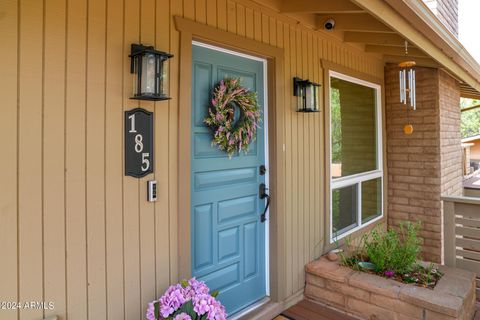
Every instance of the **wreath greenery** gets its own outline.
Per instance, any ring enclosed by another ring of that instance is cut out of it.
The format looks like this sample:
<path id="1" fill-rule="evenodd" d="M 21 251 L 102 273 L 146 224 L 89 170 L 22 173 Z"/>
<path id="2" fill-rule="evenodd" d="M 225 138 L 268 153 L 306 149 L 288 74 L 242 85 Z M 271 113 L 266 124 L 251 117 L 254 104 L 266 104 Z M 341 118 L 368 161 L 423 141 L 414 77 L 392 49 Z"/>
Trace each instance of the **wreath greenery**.
<path id="1" fill-rule="evenodd" d="M 256 92 L 250 91 L 247 88 L 240 86 L 240 79 L 236 78 L 228 78 L 220 81 L 218 85 L 214 89 L 208 116 L 204 119 L 204 123 L 214 130 L 212 145 L 217 145 L 220 150 L 225 150 L 230 157 L 237 151 L 243 151 L 247 154 L 250 143 L 254 141 L 256 137 L 256 132 L 261 120 L 261 112 L 258 104 Z M 236 106 L 240 111 L 240 116 L 236 122 L 234 118 Z"/>

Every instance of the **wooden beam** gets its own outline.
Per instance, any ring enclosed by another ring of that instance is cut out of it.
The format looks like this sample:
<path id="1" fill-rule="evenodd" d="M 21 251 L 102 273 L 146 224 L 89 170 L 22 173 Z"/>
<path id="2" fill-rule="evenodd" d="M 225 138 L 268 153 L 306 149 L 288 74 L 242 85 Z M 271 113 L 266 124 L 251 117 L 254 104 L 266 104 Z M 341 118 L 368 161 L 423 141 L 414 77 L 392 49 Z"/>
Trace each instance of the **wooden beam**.
<path id="1" fill-rule="evenodd" d="M 381 22 L 370 15 L 366 13 L 359 13 L 355 14 L 340 14 L 322 15 L 318 15 L 317 20 L 317 28 L 320 30 L 324 30 L 324 24 L 326 20 L 331 19 L 335 20 L 335 30 L 348 31 L 373 32 L 393 32 L 391 29 Z"/>
<path id="2" fill-rule="evenodd" d="M 442 67 L 439 63 L 434 60 L 430 58 L 419 57 L 415 57 L 413 60 L 415 61 L 417 66 L 419 67 L 436 68 L 440 68 Z M 405 56 L 391 55 L 384 55 L 383 58 L 386 63 L 392 63 L 397 64 L 406 60 Z"/>
<path id="3" fill-rule="evenodd" d="M 358 32 L 346 31 L 344 34 L 344 41 L 347 42 L 359 43 L 377 45 L 401 46 L 403 47 L 405 43 L 405 39 L 397 34 L 389 33 L 362 32 Z"/>
<path id="4" fill-rule="evenodd" d="M 480 108 L 480 105 L 476 105 L 472 106 L 461 109 L 461 112 L 463 112 L 476 109 Z"/>
<path id="5" fill-rule="evenodd" d="M 357 13 L 364 11 L 359 7 L 348 0 L 287 0 L 283 0 L 280 10 L 281 13 L 305 12 L 310 13 Z"/>
<path id="6" fill-rule="evenodd" d="M 380 53 L 388 55 L 400 56 L 403 57 L 403 60 L 409 60 L 411 56 L 412 57 L 427 57 L 427 54 L 426 54 L 422 51 L 416 48 L 409 48 L 408 51 L 408 55 L 405 55 L 405 49 L 401 47 L 390 46 L 372 45 L 368 45 L 368 43 L 365 47 L 365 51 L 368 52 L 376 53 Z"/>
<path id="7" fill-rule="evenodd" d="M 463 98 L 467 98 L 479 100 L 480 98 L 480 93 L 475 89 L 468 84 L 463 82 L 460 82 L 459 86 L 460 88 L 460 96 Z"/>

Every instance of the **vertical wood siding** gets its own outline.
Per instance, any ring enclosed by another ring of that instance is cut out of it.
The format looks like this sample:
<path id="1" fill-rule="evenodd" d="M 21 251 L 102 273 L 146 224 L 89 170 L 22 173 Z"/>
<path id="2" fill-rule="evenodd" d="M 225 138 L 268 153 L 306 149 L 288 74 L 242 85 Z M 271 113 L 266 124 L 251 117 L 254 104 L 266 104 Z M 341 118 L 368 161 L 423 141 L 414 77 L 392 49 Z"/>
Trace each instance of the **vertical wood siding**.
<path id="1" fill-rule="evenodd" d="M 296 101 L 292 94 L 292 76 L 323 82 L 320 59 L 325 59 L 383 79 L 383 65 L 381 61 L 358 50 L 301 26 L 293 20 L 248 0 L 43 0 L 3 0 L 0 6 L 0 37 L 5 50 L 0 50 L 2 69 L 0 80 L 2 108 L 0 132 L 2 148 L 0 182 L 0 301 L 55 301 L 55 310 L 0 311 L 0 319 L 35 319 L 57 314 L 62 319 L 141 319 L 147 302 L 161 294 L 167 285 L 177 280 L 178 257 L 177 210 L 177 178 L 178 94 L 190 88 L 178 88 L 179 35 L 174 25 L 172 16 L 180 16 L 284 49 L 285 59 L 285 124 L 285 137 L 286 166 L 278 171 L 285 175 L 286 241 L 287 270 L 286 285 L 289 296 L 304 288 L 304 265 L 321 254 L 324 240 L 324 113 L 304 114 L 295 112 Z M 130 100 L 131 84 L 128 55 L 131 43 L 152 44 L 175 55 L 170 64 L 170 101 L 153 102 Z M 155 174 L 138 180 L 123 176 L 123 111 L 139 106 L 155 112 Z M 155 204 L 146 202 L 146 181 L 150 179 L 157 179 L 159 199 Z"/>

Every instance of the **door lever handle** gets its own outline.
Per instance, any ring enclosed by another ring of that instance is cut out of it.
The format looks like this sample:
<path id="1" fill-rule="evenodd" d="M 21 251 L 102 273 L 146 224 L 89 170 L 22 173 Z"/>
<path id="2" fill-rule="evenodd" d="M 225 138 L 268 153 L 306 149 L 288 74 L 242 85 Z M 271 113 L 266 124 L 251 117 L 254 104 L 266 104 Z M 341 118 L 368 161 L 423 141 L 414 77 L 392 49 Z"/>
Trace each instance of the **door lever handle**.
<path id="1" fill-rule="evenodd" d="M 266 221 L 266 213 L 268 209 L 270 202 L 270 197 L 268 193 L 265 191 L 269 190 L 267 189 L 265 184 L 263 183 L 262 182 L 259 186 L 259 197 L 260 199 L 264 199 L 266 198 L 267 200 L 264 211 L 263 212 L 261 216 L 261 221 L 262 223 Z"/>

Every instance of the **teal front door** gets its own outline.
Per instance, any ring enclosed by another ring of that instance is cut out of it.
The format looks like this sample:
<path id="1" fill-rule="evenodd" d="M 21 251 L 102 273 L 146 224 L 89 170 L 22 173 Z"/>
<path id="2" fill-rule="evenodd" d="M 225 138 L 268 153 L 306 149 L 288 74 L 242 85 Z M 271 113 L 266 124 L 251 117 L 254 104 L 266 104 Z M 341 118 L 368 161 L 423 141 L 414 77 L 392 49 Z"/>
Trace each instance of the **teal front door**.
<path id="1" fill-rule="evenodd" d="M 259 198 L 259 185 L 265 182 L 265 177 L 259 168 L 265 164 L 265 121 L 258 130 L 256 140 L 250 146 L 247 154 L 241 153 L 229 158 L 226 153 L 211 145 L 212 131 L 202 122 L 207 115 L 213 87 L 222 79 L 234 77 L 241 79 L 241 85 L 257 92 L 263 120 L 264 98 L 264 62 L 194 44 L 192 50 L 192 79 L 191 158 L 191 221 L 192 275 L 204 281 L 212 290 L 220 290 L 219 298 L 231 315 L 266 297 L 266 260 L 265 235 L 267 222 L 260 222 L 265 206 L 264 200 Z"/>

